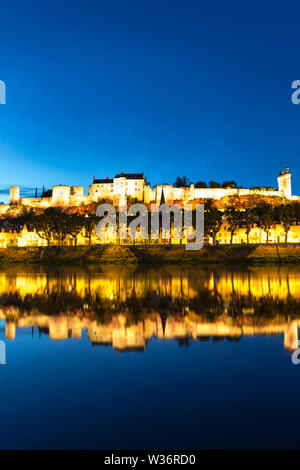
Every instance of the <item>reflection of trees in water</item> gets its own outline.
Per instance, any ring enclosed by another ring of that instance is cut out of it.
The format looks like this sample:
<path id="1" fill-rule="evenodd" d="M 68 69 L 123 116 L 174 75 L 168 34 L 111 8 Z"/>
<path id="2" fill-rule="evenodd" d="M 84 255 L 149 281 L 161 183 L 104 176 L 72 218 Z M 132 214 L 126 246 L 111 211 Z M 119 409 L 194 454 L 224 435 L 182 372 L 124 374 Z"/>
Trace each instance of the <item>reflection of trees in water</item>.
<path id="1" fill-rule="evenodd" d="M 209 289 L 201 288 L 203 289 L 198 290 L 194 298 L 189 299 L 189 309 L 193 311 L 198 314 L 201 314 L 204 318 L 208 318 L 212 319 L 212 317 L 223 315 L 225 307 L 225 303 L 221 295 L 214 290 L 212 293 Z"/>
<path id="2" fill-rule="evenodd" d="M 262 315 L 270 317 L 274 316 L 274 311 L 287 316 L 295 316 L 300 315 L 300 304 L 299 300 L 295 299 L 291 296 L 288 296 L 285 301 L 277 299 L 274 299 L 269 296 L 261 297 L 258 302 L 254 304 L 254 315 Z"/>
<path id="3" fill-rule="evenodd" d="M 182 347 L 188 347 L 192 342 L 193 341 L 192 338 L 188 337 L 184 337 L 180 338 L 176 338 L 177 341 L 179 346 Z"/>
<path id="4" fill-rule="evenodd" d="M 251 318 L 255 317 L 258 322 L 260 318 L 273 318 L 279 315 L 285 317 L 296 317 L 300 315 L 300 301 L 289 295 L 284 301 L 269 295 L 256 298 L 251 295 L 239 295 L 233 290 L 230 296 L 226 295 L 226 299 L 214 289 L 205 288 L 202 284 L 195 292 L 193 298 L 186 297 L 181 291 L 178 296 L 164 295 L 160 292 L 155 292 L 149 288 L 144 290 L 138 296 L 134 288 L 125 300 L 118 295 L 108 298 L 99 294 L 92 294 L 87 290 L 85 294 L 81 295 L 74 290 L 69 292 L 62 287 L 55 289 L 45 288 L 43 292 L 38 294 L 28 294 L 22 297 L 18 293 L 0 295 L 0 307 L 14 307 L 17 311 L 17 315 L 34 314 L 56 315 L 60 314 L 71 315 L 81 315 L 95 317 L 101 322 L 104 316 L 121 313 L 130 314 L 130 321 L 134 322 L 138 320 L 141 314 L 159 313 L 164 324 L 168 315 L 175 315 L 184 317 L 192 313 L 204 319 L 212 321 L 224 315 L 238 321 L 241 316 Z"/>
<path id="5" fill-rule="evenodd" d="M 253 316 L 258 317 L 264 317 L 272 318 L 279 314 L 286 316 L 293 316 L 295 317 L 300 316 L 300 304 L 299 300 L 295 299 L 291 296 L 288 296 L 284 301 L 270 296 L 270 295 L 260 297 L 259 299 L 254 298 L 250 293 L 248 296 L 239 296 L 234 293 L 228 303 L 227 308 L 227 315 L 236 318 L 241 315 L 245 315 L 245 313 L 249 313 Z"/>

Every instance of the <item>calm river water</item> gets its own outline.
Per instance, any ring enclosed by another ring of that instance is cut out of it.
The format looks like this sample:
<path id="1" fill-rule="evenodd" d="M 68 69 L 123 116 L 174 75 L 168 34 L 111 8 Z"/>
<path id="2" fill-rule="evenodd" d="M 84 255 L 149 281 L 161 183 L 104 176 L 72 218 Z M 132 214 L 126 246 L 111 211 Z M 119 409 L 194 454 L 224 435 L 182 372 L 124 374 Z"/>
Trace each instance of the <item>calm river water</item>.
<path id="1" fill-rule="evenodd" d="M 300 416 L 299 396 L 300 384 L 300 366 L 292 363 L 292 354 L 297 345 L 300 322 L 300 267 L 207 268 L 161 267 L 155 269 L 72 267 L 51 268 L 18 266 L 0 269 L 0 329 L 1 351 L 6 350 L 6 365 L 0 365 L 0 448 L 37 449 L 41 448 L 124 449 L 300 448 L 299 428 Z"/>

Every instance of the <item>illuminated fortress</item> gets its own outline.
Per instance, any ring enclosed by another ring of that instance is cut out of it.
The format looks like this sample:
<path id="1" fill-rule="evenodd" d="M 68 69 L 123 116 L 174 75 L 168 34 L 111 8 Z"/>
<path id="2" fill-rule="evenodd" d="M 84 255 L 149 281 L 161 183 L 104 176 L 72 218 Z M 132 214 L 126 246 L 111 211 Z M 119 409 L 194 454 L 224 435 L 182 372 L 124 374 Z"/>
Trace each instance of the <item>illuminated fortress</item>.
<path id="1" fill-rule="evenodd" d="M 158 185 L 153 189 L 147 183 L 143 173 L 119 173 L 114 178 L 96 179 L 94 176 L 93 183 L 89 186 L 88 195 L 84 194 L 84 186 L 53 185 L 52 190 L 47 191 L 39 198 L 20 197 L 20 186 L 11 186 L 10 191 L 10 203 L 15 203 L 26 206 L 45 208 L 53 206 L 78 206 L 81 204 L 89 204 L 93 202 L 99 202 L 104 200 L 116 204 L 120 203 L 126 198 L 133 198 L 136 202 L 153 203 L 160 204 L 162 199 L 162 193 L 167 204 L 171 204 L 175 201 L 181 201 L 185 202 L 204 199 L 221 199 L 227 196 L 243 196 L 252 195 L 277 196 L 292 200 L 300 199 L 296 196 L 292 196 L 291 174 L 288 168 L 278 176 L 278 190 L 270 190 L 266 188 L 249 189 L 245 188 L 196 188 L 194 183 L 187 187 L 176 187 L 167 184 L 163 185 Z M 9 206 L 2 206 L 2 212 Z"/>

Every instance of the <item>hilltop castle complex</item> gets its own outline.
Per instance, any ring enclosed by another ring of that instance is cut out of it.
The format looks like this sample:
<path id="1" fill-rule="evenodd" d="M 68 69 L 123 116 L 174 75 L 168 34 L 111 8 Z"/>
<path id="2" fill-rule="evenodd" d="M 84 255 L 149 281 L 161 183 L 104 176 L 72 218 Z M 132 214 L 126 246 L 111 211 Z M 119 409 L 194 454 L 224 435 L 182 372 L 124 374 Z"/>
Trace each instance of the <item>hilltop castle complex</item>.
<path id="1" fill-rule="evenodd" d="M 0 248 L 36 246 L 48 246 L 44 231 L 23 224 L 15 225 L 4 219 L 12 214 L 21 212 L 22 207 L 45 209 L 50 207 L 71 208 L 85 205 L 88 212 L 93 209 L 88 204 L 112 203 L 116 206 L 124 207 L 127 201 L 131 203 L 140 202 L 140 203 L 160 205 L 164 203 L 169 205 L 196 202 L 197 204 L 202 203 L 209 199 L 218 200 L 228 197 L 235 197 L 260 196 L 281 198 L 278 203 L 283 205 L 287 202 L 300 201 L 300 196 L 292 196 L 291 173 L 287 167 L 278 177 L 278 189 L 270 188 L 249 188 L 225 187 L 227 183 L 220 187 L 198 187 L 192 184 L 186 187 L 177 187 L 168 184 L 159 185 L 152 189 L 145 178 L 143 173 L 119 173 L 114 178 L 98 179 L 94 178 L 86 196 L 83 186 L 69 186 L 65 185 L 53 186 L 52 190 L 44 191 L 40 197 L 20 197 L 20 187 L 14 185 L 10 189 L 10 205 L 0 204 Z M 280 243 L 300 243 L 300 226 L 298 222 L 291 223 L 288 232 L 282 223 L 277 220 L 267 230 L 257 219 L 250 231 L 242 220 L 232 233 L 224 212 L 221 226 L 214 240 L 210 234 L 207 238 L 208 243 L 226 244 L 231 243 L 243 244 Z M 108 230 L 103 240 L 98 238 L 95 228 L 88 238 L 86 230 L 83 228 L 75 234 L 67 232 L 63 245 L 95 245 L 103 243 L 114 244 L 120 243 Z M 169 242 L 177 244 L 181 242 L 173 233 Z M 51 243 L 58 246 L 60 242 L 53 232 Z M 186 245 L 187 239 L 183 236 L 182 243 Z M 226 200 L 224 206 L 228 203 L 235 204 L 235 202 Z M 231 186 L 237 186 L 231 182 Z M 160 239 L 160 243 L 164 240 Z"/>
<path id="2" fill-rule="evenodd" d="M 221 187 L 213 188 L 197 188 L 193 183 L 188 187 L 176 187 L 167 184 L 163 185 L 158 185 L 153 189 L 147 183 L 143 173 L 119 173 L 114 178 L 98 179 L 94 177 L 93 182 L 89 187 L 88 194 L 84 194 L 84 186 L 71 186 L 63 185 L 53 186 L 51 190 L 44 192 L 41 197 L 30 198 L 26 197 L 20 197 L 20 186 L 11 186 L 10 191 L 10 203 L 17 203 L 25 206 L 45 208 L 53 206 L 78 206 L 81 204 L 88 204 L 105 200 L 107 202 L 120 203 L 127 198 L 131 198 L 139 202 L 160 204 L 163 196 L 165 203 L 170 204 L 177 201 L 187 202 L 195 200 L 210 199 L 221 199 L 227 196 L 245 196 L 249 195 L 278 196 L 291 200 L 297 200 L 298 196 L 292 196 L 291 174 L 288 168 L 284 172 L 280 172 L 278 179 L 278 190 L 266 188 L 225 188 Z M 9 207 L 3 205 L 1 209 L 2 214 Z"/>

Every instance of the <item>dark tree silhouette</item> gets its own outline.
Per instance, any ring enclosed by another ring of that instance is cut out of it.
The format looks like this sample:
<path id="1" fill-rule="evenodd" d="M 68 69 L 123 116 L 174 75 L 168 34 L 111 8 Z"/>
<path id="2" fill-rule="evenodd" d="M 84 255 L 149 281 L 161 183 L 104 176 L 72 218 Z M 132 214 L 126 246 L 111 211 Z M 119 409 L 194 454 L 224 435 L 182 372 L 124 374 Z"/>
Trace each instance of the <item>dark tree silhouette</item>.
<path id="1" fill-rule="evenodd" d="M 174 187 L 178 188 L 185 187 L 189 187 L 191 183 L 189 178 L 185 176 L 181 177 L 179 175 L 176 179 L 175 184 L 174 182 Z"/>
<path id="2" fill-rule="evenodd" d="M 222 187 L 221 184 L 215 181 L 210 181 L 209 183 L 209 187 L 212 188 L 220 188 Z"/>
<path id="3" fill-rule="evenodd" d="M 231 233 L 230 244 L 232 244 L 233 240 L 234 234 L 239 226 L 241 219 L 241 212 L 237 210 L 233 207 L 228 207 L 225 212 L 226 218 L 229 228 L 229 232 Z"/>
<path id="4" fill-rule="evenodd" d="M 207 183 L 202 181 L 198 181 L 195 185 L 195 188 L 207 188 Z"/>

